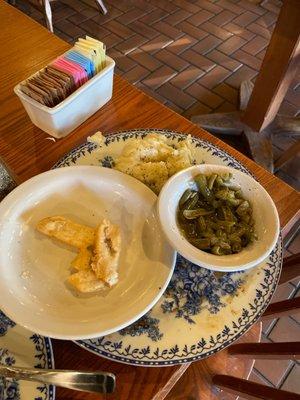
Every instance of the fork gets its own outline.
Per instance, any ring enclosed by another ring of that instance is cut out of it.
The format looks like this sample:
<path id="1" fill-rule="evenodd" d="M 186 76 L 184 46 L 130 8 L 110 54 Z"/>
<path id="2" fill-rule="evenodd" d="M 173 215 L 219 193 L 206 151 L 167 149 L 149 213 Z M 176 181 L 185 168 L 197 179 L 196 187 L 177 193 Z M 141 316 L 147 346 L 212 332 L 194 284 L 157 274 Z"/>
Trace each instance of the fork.
<path id="1" fill-rule="evenodd" d="M 95 372 L 91 372 L 67 370 L 53 370 L 29 368 L 13 367 L 0 365 L 0 376 L 4 376 L 6 378 L 10 378 L 18 380 L 34 381 L 46 384 L 52 384 L 57 386 L 80 391 L 108 394 L 114 391 L 116 383 L 116 379 L 114 374 L 100 371 Z"/>

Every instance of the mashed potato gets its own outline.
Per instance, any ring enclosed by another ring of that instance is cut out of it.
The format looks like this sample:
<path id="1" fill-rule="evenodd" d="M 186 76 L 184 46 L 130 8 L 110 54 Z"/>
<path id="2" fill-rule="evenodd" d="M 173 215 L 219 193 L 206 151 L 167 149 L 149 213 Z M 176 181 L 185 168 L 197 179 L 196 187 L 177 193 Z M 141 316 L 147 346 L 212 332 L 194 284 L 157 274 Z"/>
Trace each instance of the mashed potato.
<path id="1" fill-rule="evenodd" d="M 191 166 L 194 162 L 194 150 L 191 141 L 190 135 L 175 145 L 168 144 L 168 139 L 163 135 L 151 131 L 146 137 L 130 140 L 126 143 L 120 156 L 115 159 L 115 169 L 130 175 L 141 181 L 153 190 L 157 195 L 164 184 L 172 175 L 181 170 Z M 103 137 L 100 131 L 88 138 L 88 141 L 95 143 L 100 146 L 103 142 Z"/>
<path id="2" fill-rule="evenodd" d="M 193 165 L 194 159 L 194 153 L 190 136 L 185 139 L 174 146 L 167 143 L 167 138 L 163 135 L 152 132 L 148 134 L 145 138 L 135 139 L 127 142 L 120 156 L 115 161 L 115 169 L 128 174 L 136 178 L 144 183 L 149 187 L 157 194 L 158 194 L 164 184 L 170 176 L 181 170 Z"/>

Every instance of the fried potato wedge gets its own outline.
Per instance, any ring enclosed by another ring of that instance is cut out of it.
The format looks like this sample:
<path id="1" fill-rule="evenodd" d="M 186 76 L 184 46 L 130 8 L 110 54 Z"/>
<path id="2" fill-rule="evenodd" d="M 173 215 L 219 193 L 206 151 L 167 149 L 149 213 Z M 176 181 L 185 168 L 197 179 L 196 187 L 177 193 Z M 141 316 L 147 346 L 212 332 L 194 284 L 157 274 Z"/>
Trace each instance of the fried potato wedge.
<path id="1" fill-rule="evenodd" d="M 64 243 L 68 244 L 79 249 L 86 248 L 94 244 L 95 236 L 95 230 L 90 227 L 76 223 L 64 217 L 60 216 L 53 216 L 45 218 L 38 222 L 36 227 L 38 231 L 46 235 L 57 239 Z"/>
<path id="2" fill-rule="evenodd" d="M 92 270 L 81 270 L 69 276 L 67 280 L 69 284 L 70 284 L 77 290 L 82 293 L 89 293 L 101 290 L 105 288 L 106 287 L 105 283 L 97 278 L 95 274 Z"/>
<path id="3" fill-rule="evenodd" d="M 76 257 L 71 263 L 71 267 L 77 270 L 78 271 L 82 270 L 86 270 L 90 269 L 90 267 L 92 256 L 92 250 L 90 250 L 87 248 L 82 248 L 84 249 L 80 249 L 79 252 Z"/>
<path id="4" fill-rule="evenodd" d="M 118 282 L 118 270 L 117 272 L 119 258 L 121 249 L 121 237 L 120 230 L 118 226 L 114 225 L 108 220 L 104 219 L 97 229 L 96 228 L 94 247 L 94 254 L 91 265 L 92 269 L 95 273 L 98 279 L 100 279 L 107 283 L 110 287 L 114 285 Z"/>

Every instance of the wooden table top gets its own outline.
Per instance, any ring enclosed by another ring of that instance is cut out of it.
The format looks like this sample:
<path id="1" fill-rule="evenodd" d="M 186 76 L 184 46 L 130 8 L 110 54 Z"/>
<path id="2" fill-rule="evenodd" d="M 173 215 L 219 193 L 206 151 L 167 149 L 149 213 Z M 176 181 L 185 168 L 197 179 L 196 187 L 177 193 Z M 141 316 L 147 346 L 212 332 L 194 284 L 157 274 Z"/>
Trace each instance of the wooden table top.
<path id="1" fill-rule="evenodd" d="M 117 75 L 114 79 L 114 91 L 112 100 L 70 135 L 55 142 L 48 140 L 49 136 L 32 124 L 13 90 L 15 85 L 44 66 L 71 46 L 69 45 L 17 10 L 0 0 L 0 20 L 5 21 L 0 30 L 1 46 L 0 73 L 1 78 L 0 93 L 0 154 L 15 173 L 20 182 L 49 169 L 63 155 L 74 147 L 85 141 L 86 137 L 98 130 L 107 133 L 134 128 L 166 128 L 187 133 L 206 139 L 224 149 L 244 164 L 258 179 L 272 197 L 278 209 L 282 228 L 286 228 L 299 215 L 300 201 L 298 193 L 289 186 L 229 146 L 148 96 Z M 117 373 L 119 383 L 117 398 L 124 399 L 162 399 L 166 386 L 171 387 L 179 378 L 187 366 L 159 368 L 138 368 L 115 363 L 100 358 L 81 349 L 73 343 L 53 340 L 56 368 L 101 369 Z M 100 398 L 80 393 L 57 390 L 57 399 L 87 399 Z"/>

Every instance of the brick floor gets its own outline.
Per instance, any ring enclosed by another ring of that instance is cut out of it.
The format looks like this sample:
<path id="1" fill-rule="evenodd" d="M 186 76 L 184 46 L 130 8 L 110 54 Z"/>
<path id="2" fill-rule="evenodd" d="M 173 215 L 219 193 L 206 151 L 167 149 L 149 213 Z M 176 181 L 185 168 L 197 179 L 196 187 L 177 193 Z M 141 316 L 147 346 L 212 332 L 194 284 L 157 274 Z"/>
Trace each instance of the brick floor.
<path id="1" fill-rule="evenodd" d="M 238 108 L 238 90 L 242 80 L 255 79 L 261 65 L 281 4 L 280 0 L 262 0 L 259 5 L 246 0 L 105 0 L 109 13 L 104 16 L 98 10 L 95 2 L 91 0 L 60 0 L 52 3 L 54 26 L 55 33 L 63 39 L 71 43 L 79 37 L 87 33 L 103 41 L 107 45 L 108 52 L 116 61 L 116 71 L 151 96 L 188 118 L 197 114 L 232 111 Z M 299 372 L 299 365 L 290 361 L 267 361 L 259 360 L 255 364 L 250 380 L 300 393 Z M 263 341 L 299 340 L 299 318 L 286 317 L 263 323 Z M 300 76 L 299 72 L 281 107 L 280 111 L 290 115 L 300 115 Z M 277 172 L 277 176 L 300 191 L 300 164 L 298 156 Z M 273 301 L 300 295 L 300 281 L 296 280 L 291 283 L 284 285 L 278 289 Z M 273 139 L 274 158 L 278 158 L 296 140 L 288 136 L 283 137 L 277 136 Z M 17 0 L 17 7 L 45 26 L 42 14 L 29 6 L 25 0 Z M 286 251 L 286 255 L 300 252 L 300 235 L 298 235 Z M 229 138 L 228 142 L 247 154 L 247 148 Z"/>

